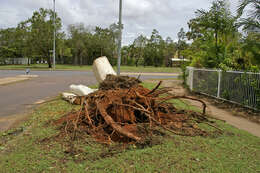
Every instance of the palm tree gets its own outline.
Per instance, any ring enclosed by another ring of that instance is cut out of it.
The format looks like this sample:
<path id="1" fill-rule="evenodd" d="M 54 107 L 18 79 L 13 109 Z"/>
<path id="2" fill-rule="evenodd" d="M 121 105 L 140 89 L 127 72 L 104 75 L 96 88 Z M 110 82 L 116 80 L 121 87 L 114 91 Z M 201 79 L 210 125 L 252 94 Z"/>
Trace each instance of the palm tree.
<path id="1" fill-rule="evenodd" d="M 251 6 L 252 9 L 249 12 L 247 16 L 249 17 L 247 18 L 242 18 L 240 19 L 239 26 L 244 26 L 245 31 L 246 30 L 249 30 L 260 29 L 260 1 L 258 0 L 241 0 L 237 10 L 238 16 L 239 17 L 241 17 L 244 12 L 245 8 L 249 6 Z"/>

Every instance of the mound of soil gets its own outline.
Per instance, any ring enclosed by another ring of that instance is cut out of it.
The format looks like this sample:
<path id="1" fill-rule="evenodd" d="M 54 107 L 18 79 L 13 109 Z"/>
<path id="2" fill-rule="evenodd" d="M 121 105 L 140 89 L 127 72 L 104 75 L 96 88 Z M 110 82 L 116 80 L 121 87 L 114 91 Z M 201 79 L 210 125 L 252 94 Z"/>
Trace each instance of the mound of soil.
<path id="1" fill-rule="evenodd" d="M 132 87 L 137 85 L 142 82 L 140 80 L 133 77 L 125 76 L 117 76 L 109 74 L 110 75 L 107 75 L 105 80 L 99 85 L 99 90 L 108 90 L 117 88 L 121 88 L 124 89 Z"/>

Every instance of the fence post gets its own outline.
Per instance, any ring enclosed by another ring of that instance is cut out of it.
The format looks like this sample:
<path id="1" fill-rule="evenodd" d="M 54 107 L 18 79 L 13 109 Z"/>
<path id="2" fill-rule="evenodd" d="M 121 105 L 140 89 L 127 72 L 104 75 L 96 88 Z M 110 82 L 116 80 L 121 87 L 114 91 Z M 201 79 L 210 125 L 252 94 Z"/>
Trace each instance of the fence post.
<path id="1" fill-rule="evenodd" d="M 218 84 L 217 97 L 220 98 L 220 95 L 221 83 L 222 71 L 220 70 L 218 70 Z"/>
<path id="2" fill-rule="evenodd" d="M 190 70 L 191 75 L 190 79 L 191 77 L 190 84 L 190 89 L 192 92 L 193 88 L 193 79 L 194 67 L 191 67 Z"/>
<path id="3" fill-rule="evenodd" d="M 185 74 L 183 74 L 187 76 L 184 76 L 184 78 L 185 81 L 184 81 L 187 86 L 189 86 L 189 69 L 190 68 L 186 67 L 185 72 Z"/>

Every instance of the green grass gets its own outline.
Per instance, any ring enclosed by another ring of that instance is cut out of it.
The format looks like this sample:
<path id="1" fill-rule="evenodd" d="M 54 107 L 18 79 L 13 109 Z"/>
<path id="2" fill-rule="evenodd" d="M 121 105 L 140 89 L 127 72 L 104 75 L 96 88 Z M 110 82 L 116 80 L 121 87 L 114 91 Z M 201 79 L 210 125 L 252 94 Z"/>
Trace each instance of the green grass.
<path id="1" fill-rule="evenodd" d="M 154 72 L 171 73 L 180 73 L 181 71 L 181 69 L 180 68 L 172 67 L 155 67 L 149 66 L 145 67 L 141 66 L 136 67 L 134 66 L 121 66 L 120 70 L 123 72 L 139 72 L 137 73 L 144 72 Z M 118 70 L 116 69 L 118 68 L 114 67 L 115 70 Z"/>
<path id="2" fill-rule="evenodd" d="M 133 66 L 121 66 L 120 70 L 122 71 L 120 72 L 139 72 L 137 73 L 144 72 L 156 72 L 179 73 L 181 72 L 180 68 L 172 67 L 153 67 L 149 66 L 145 67 L 141 66 L 137 67 Z M 26 70 L 24 69 L 29 68 L 32 70 L 49 70 L 48 65 L 46 64 L 31 64 L 30 66 L 24 65 L 0 65 L 0 69 L 3 70 Z M 75 70 L 90 71 L 92 70 L 92 66 L 88 65 L 79 66 L 73 65 L 63 65 L 57 64 L 56 66 L 56 70 Z M 114 66 L 115 71 L 117 70 L 116 66 L 115 68 Z"/>
<path id="3" fill-rule="evenodd" d="M 159 142 L 155 145 L 147 146 L 143 148 L 133 145 L 125 149 L 120 145 L 116 144 L 108 146 L 97 144 L 90 136 L 83 140 L 78 140 L 74 141 L 73 148 L 79 152 L 71 153 L 66 152 L 70 146 L 66 142 L 62 143 L 51 138 L 59 133 L 57 127 L 50 122 L 57 119 L 70 110 L 80 108 L 71 105 L 60 99 L 44 104 L 38 107 L 33 113 L 28 121 L 19 128 L 4 132 L 0 134 L 0 172 L 103 172 L 218 172 L 237 172 L 260 172 L 260 138 L 254 136 L 244 131 L 235 128 L 220 121 L 215 122 L 224 130 L 224 134 L 216 137 L 187 137 L 172 135 L 169 137 L 159 137 Z M 146 82 L 145 86 L 150 88 L 155 86 L 155 84 L 147 84 Z M 185 104 L 178 103 L 182 106 L 188 108 Z M 67 141 L 66 135 L 63 141 Z"/>
<path id="4" fill-rule="evenodd" d="M 193 110 L 194 111 L 201 111 L 198 107 L 187 104 L 189 103 L 185 100 L 175 99 L 173 99 L 169 101 L 174 104 L 177 109 Z M 143 86 L 147 88 L 152 89 L 157 85 L 157 83 L 153 83 L 146 82 L 142 83 Z M 160 80 L 158 79 L 157 79 L 158 81 Z"/>
<path id="5" fill-rule="evenodd" d="M 30 68 L 32 70 L 49 70 L 48 65 L 49 64 L 30 64 L 32 65 L 27 66 L 29 65 L 0 65 L 0 69 L 3 70 L 24 70 L 28 68 Z M 55 68 L 57 69 L 55 70 L 79 70 L 90 71 L 92 70 L 92 66 L 86 66 L 88 65 L 80 66 L 68 65 L 64 65 L 56 64 Z"/>
<path id="6" fill-rule="evenodd" d="M 169 101 L 174 104 L 177 109 L 191 110 L 194 111 L 198 112 L 202 112 L 202 110 L 195 106 L 189 105 L 189 103 L 185 100 L 177 99 L 173 99 Z"/>

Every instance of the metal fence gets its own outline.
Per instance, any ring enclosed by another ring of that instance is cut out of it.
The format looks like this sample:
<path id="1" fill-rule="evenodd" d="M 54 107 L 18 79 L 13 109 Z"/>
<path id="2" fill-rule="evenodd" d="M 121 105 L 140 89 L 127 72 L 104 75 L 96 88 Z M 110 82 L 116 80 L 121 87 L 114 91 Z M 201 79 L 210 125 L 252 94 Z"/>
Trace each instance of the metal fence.
<path id="1" fill-rule="evenodd" d="M 218 98 L 226 100 L 240 104 L 251 108 L 260 110 L 260 73 L 243 72 L 235 71 L 226 71 L 206 69 L 199 69 L 191 67 L 187 67 L 187 74 L 188 74 L 186 83 L 192 91 L 198 92 L 204 94 Z"/>
<path id="2" fill-rule="evenodd" d="M 28 60 L 30 65 L 31 62 L 31 59 L 25 58 L 5 58 L 2 63 L 3 64 L 28 64 Z M 0 63 L 1 65 L 1 61 Z"/>

